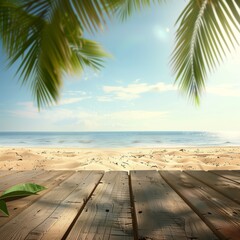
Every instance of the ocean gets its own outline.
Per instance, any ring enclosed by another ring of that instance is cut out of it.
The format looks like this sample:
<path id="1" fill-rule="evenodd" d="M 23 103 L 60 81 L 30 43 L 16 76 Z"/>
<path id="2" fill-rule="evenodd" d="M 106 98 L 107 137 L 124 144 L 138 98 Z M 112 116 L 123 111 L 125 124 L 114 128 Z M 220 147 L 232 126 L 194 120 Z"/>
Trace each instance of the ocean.
<path id="1" fill-rule="evenodd" d="M 81 148 L 114 148 L 137 147 L 155 148 L 160 147 L 184 147 L 191 146 L 195 147 L 214 146 L 240 146 L 240 133 L 226 132 L 212 132 L 190 131 L 154 131 L 150 132 L 0 132 L 0 147 L 38 147 Z"/>

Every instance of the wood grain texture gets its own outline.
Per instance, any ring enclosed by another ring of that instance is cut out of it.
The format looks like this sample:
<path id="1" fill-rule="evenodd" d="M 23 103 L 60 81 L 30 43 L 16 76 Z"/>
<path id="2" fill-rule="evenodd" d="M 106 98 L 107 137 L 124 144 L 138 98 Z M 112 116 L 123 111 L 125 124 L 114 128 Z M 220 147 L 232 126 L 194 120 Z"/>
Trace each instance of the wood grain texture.
<path id="1" fill-rule="evenodd" d="M 13 171 L 1 170 L 0 171 L 0 178 L 8 175 L 15 174 L 18 172 L 20 171 L 11 170 Z"/>
<path id="2" fill-rule="evenodd" d="M 187 171 L 188 174 L 199 180 L 215 190 L 234 201 L 240 204 L 240 184 L 237 183 L 233 181 L 222 177 L 213 173 L 204 171 Z"/>
<path id="3" fill-rule="evenodd" d="M 224 170 L 219 170 L 215 171 L 208 171 L 213 173 L 215 174 L 231 180 L 236 182 L 240 184 L 240 171 L 236 171 Z"/>
<path id="4" fill-rule="evenodd" d="M 71 200 L 78 198 L 79 191 L 83 186 L 82 184 L 89 175 L 91 171 L 85 171 L 81 172 L 77 172 L 62 182 L 27 208 L 14 218 L 3 226 L 0 226 L 1 238 L 5 240 L 26 239 L 41 239 L 56 223 L 58 227 L 57 229 L 58 239 L 61 239 L 60 234 L 63 236 L 72 222 L 76 215 L 71 215 L 73 216 L 67 219 L 68 223 L 64 225 L 59 226 L 58 222 L 62 220 L 62 213 L 66 211 L 77 213 L 81 207 L 84 201 L 79 195 L 79 200 Z M 93 189 L 89 189 L 89 194 L 91 193 Z M 96 170 L 95 174 L 99 174 Z"/>
<path id="5" fill-rule="evenodd" d="M 33 195 L 26 197 L 22 198 L 18 198 L 11 201 L 7 201 L 7 205 L 10 216 L 8 217 L 1 217 L 0 215 L 0 226 L 2 226 L 8 222 L 17 215 L 43 195 L 50 191 L 59 184 L 75 172 L 71 171 L 45 171 L 39 175 L 35 175 L 35 176 L 31 178 L 31 182 L 45 186 L 47 189 L 38 193 L 37 195 Z"/>
<path id="6" fill-rule="evenodd" d="M 137 223 L 138 239 L 164 240 L 167 239 L 177 240 L 186 239 L 218 239 L 213 233 L 181 198 L 175 192 L 162 178 L 157 171 L 131 171 L 130 174 L 131 184 Z"/>
<path id="7" fill-rule="evenodd" d="M 162 176 L 168 183 L 187 203 L 215 233 L 220 239 L 230 239 L 239 240 L 240 232 L 240 208 L 239 204 L 235 203 L 231 199 L 227 198 L 213 189 L 209 187 L 203 183 L 195 179 L 189 175 L 183 172 L 177 171 L 164 171 L 160 173 Z"/>
<path id="8" fill-rule="evenodd" d="M 76 222 L 67 238 L 69 240 L 75 240 L 79 239 L 84 240 L 104 239 L 127 240 L 133 239 L 133 228 L 132 224 L 130 200 L 129 191 L 129 183 L 128 176 L 127 172 L 116 172 L 112 171 L 110 172 L 106 172 L 104 176 L 99 184 L 95 190 L 91 198 L 90 198 Z"/>
<path id="9" fill-rule="evenodd" d="M 36 170 L 32 171 L 11 171 L 11 174 L 4 176 L 0 178 L 0 191 L 2 191 L 15 185 L 18 184 L 29 182 L 32 182 L 34 178 L 35 180 L 37 177 L 37 176 L 42 174 L 45 172 L 42 170 Z"/>
<path id="10" fill-rule="evenodd" d="M 81 176 L 78 180 L 77 186 L 73 192 L 64 199 L 54 212 L 49 216 L 39 225 L 32 231 L 28 235 L 26 239 L 32 239 L 36 235 L 41 236 L 41 240 L 49 240 L 47 239 L 56 240 L 61 239 L 67 231 L 69 227 L 74 220 L 77 216 L 80 211 L 82 211 L 84 204 L 92 193 L 95 187 L 103 176 L 103 173 L 99 171 L 92 172 L 88 172 L 84 171 L 86 172 L 82 172 Z"/>
<path id="11" fill-rule="evenodd" d="M 177 171 L 131 171 L 129 177 L 128 172 L 120 171 L 111 172 L 91 171 L 18 171 L 6 171 L 7 174 L 0 170 L 0 185 L 3 189 L 24 182 L 34 182 L 49 187 L 39 194 L 6 202 L 10 212 L 10 217 L 3 217 L 0 213 L 0 240 L 18 240 L 29 239 L 55 240 L 59 239 L 70 240 L 128 240 L 132 239 L 139 240 L 180 240 L 184 239 L 189 240 L 231 239 L 240 240 L 240 205 L 237 198 L 233 202 L 234 194 L 239 187 L 238 178 L 240 171 L 216 171 L 207 173 L 203 171 L 196 172 L 190 171 L 183 172 Z"/>

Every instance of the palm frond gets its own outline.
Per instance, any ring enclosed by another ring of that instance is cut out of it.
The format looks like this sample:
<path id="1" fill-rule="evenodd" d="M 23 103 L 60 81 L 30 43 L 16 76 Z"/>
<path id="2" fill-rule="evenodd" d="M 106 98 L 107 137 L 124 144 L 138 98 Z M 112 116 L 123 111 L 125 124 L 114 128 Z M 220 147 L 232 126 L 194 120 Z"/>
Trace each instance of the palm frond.
<path id="1" fill-rule="evenodd" d="M 112 14 L 108 6 L 108 1 L 104 0 L 94 1 L 96 0 L 84 0 L 80 1 L 76 0 L 72 0 L 71 3 L 74 9 L 75 14 L 76 13 L 80 23 L 81 23 L 82 28 L 88 31 L 93 32 L 103 28 L 102 27 L 106 22 L 106 17 L 108 17 Z"/>
<path id="2" fill-rule="evenodd" d="M 9 66 L 20 62 L 17 73 L 23 84 L 29 85 L 37 102 L 39 108 L 57 102 L 62 84 L 62 77 L 65 72 L 72 73 L 81 72 L 87 66 L 97 69 L 103 66 L 103 58 L 108 56 L 100 46 L 100 45 L 92 41 L 82 38 L 83 32 L 82 25 L 87 24 L 81 22 L 76 13 L 71 2 L 57 0 L 53 1 L 47 0 L 31 1 L 4 0 L 0 2 L 0 34 L 2 38 L 4 47 L 9 57 Z M 80 4 L 84 4 L 85 11 L 89 11 L 87 17 L 90 18 L 93 8 L 102 9 L 97 2 L 94 6 L 89 3 L 91 1 L 76 1 Z M 89 30 L 103 20 L 101 17 L 93 16 L 97 13 L 93 13 L 92 23 L 87 28 Z"/>
<path id="3" fill-rule="evenodd" d="M 231 0 L 191 0 L 188 4 L 178 19 L 179 26 L 176 33 L 176 43 L 175 48 L 172 54 L 171 62 L 173 66 L 174 73 L 176 74 L 176 81 L 181 89 L 186 92 L 189 97 L 193 98 L 196 103 L 199 103 L 200 96 L 205 87 L 205 84 L 208 72 L 211 72 L 223 59 L 226 54 L 226 51 L 230 51 L 232 46 L 233 47 L 237 45 L 239 40 L 234 31 L 238 34 L 240 33 L 239 25 L 240 19 L 239 1 Z"/>
<path id="4" fill-rule="evenodd" d="M 49 65 L 47 69 L 46 67 L 47 63 L 48 62 L 41 60 L 36 67 L 36 69 L 34 79 L 31 83 L 31 88 L 38 105 L 39 108 L 43 106 L 48 106 L 52 104 L 57 102 L 59 97 L 59 90 L 61 86 L 62 80 L 62 75 L 60 71 L 59 70 L 54 72 L 50 71 L 49 70 Z"/>
<path id="5" fill-rule="evenodd" d="M 158 3 L 165 2 L 165 0 L 109 0 L 109 4 L 108 5 L 110 9 L 114 11 L 114 14 L 118 15 L 121 20 L 126 20 L 132 13 L 136 11 L 140 11 L 143 8 L 148 7 L 152 4 Z"/>
<path id="6" fill-rule="evenodd" d="M 90 67 L 95 70 L 100 70 L 103 66 L 104 61 L 102 60 L 106 57 L 110 57 L 111 55 L 107 53 L 106 52 L 101 46 L 101 45 L 94 41 L 92 41 L 88 39 L 81 38 L 78 45 L 71 45 L 72 53 L 72 66 L 75 66 L 76 71 L 81 70 L 82 70 L 86 67 Z"/>

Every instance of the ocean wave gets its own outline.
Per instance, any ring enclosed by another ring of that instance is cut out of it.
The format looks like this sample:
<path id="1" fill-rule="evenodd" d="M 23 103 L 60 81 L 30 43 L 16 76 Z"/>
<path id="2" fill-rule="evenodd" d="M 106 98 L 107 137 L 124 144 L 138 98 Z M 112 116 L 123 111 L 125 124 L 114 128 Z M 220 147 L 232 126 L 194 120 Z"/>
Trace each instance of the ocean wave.
<path id="1" fill-rule="evenodd" d="M 40 133 L 24 133 L 20 134 L 11 132 L 12 133 L 0 133 L 0 146 L 34 146 L 75 147 L 94 147 L 98 148 L 105 147 L 137 147 L 135 146 L 144 147 L 169 146 L 176 146 L 174 147 L 183 146 L 219 146 L 240 145 L 240 135 L 236 134 L 218 134 L 210 132 L 186 132 L 186 134 L 183 132 L 96 132 L 80 133 L 82 132 L 66 133 L 50 132 Z"/>

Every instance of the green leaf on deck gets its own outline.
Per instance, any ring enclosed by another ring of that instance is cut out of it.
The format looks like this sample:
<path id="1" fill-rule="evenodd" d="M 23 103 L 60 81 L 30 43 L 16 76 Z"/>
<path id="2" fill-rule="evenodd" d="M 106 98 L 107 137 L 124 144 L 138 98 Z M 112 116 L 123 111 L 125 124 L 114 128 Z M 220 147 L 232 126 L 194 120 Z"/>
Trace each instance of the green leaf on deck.
<path id="1" fill-rule="evenodd" d="M 36 194 L 38 192 L 47 189 L 43 186 L 32 183 L 26 183 L 24 184 L 19 184 L 12 187 L 3 192 L 4 193 L 0 196 L 0 200 L 13 197 L 20 197 L 32 195 Z"/>
<path id="2" fill-rule="evenodd" d="M 5 202 L 6 201 L 0 200 L 0 212 L 4 213 L 6 216 L 9 216 L 8 210 Z"/>

